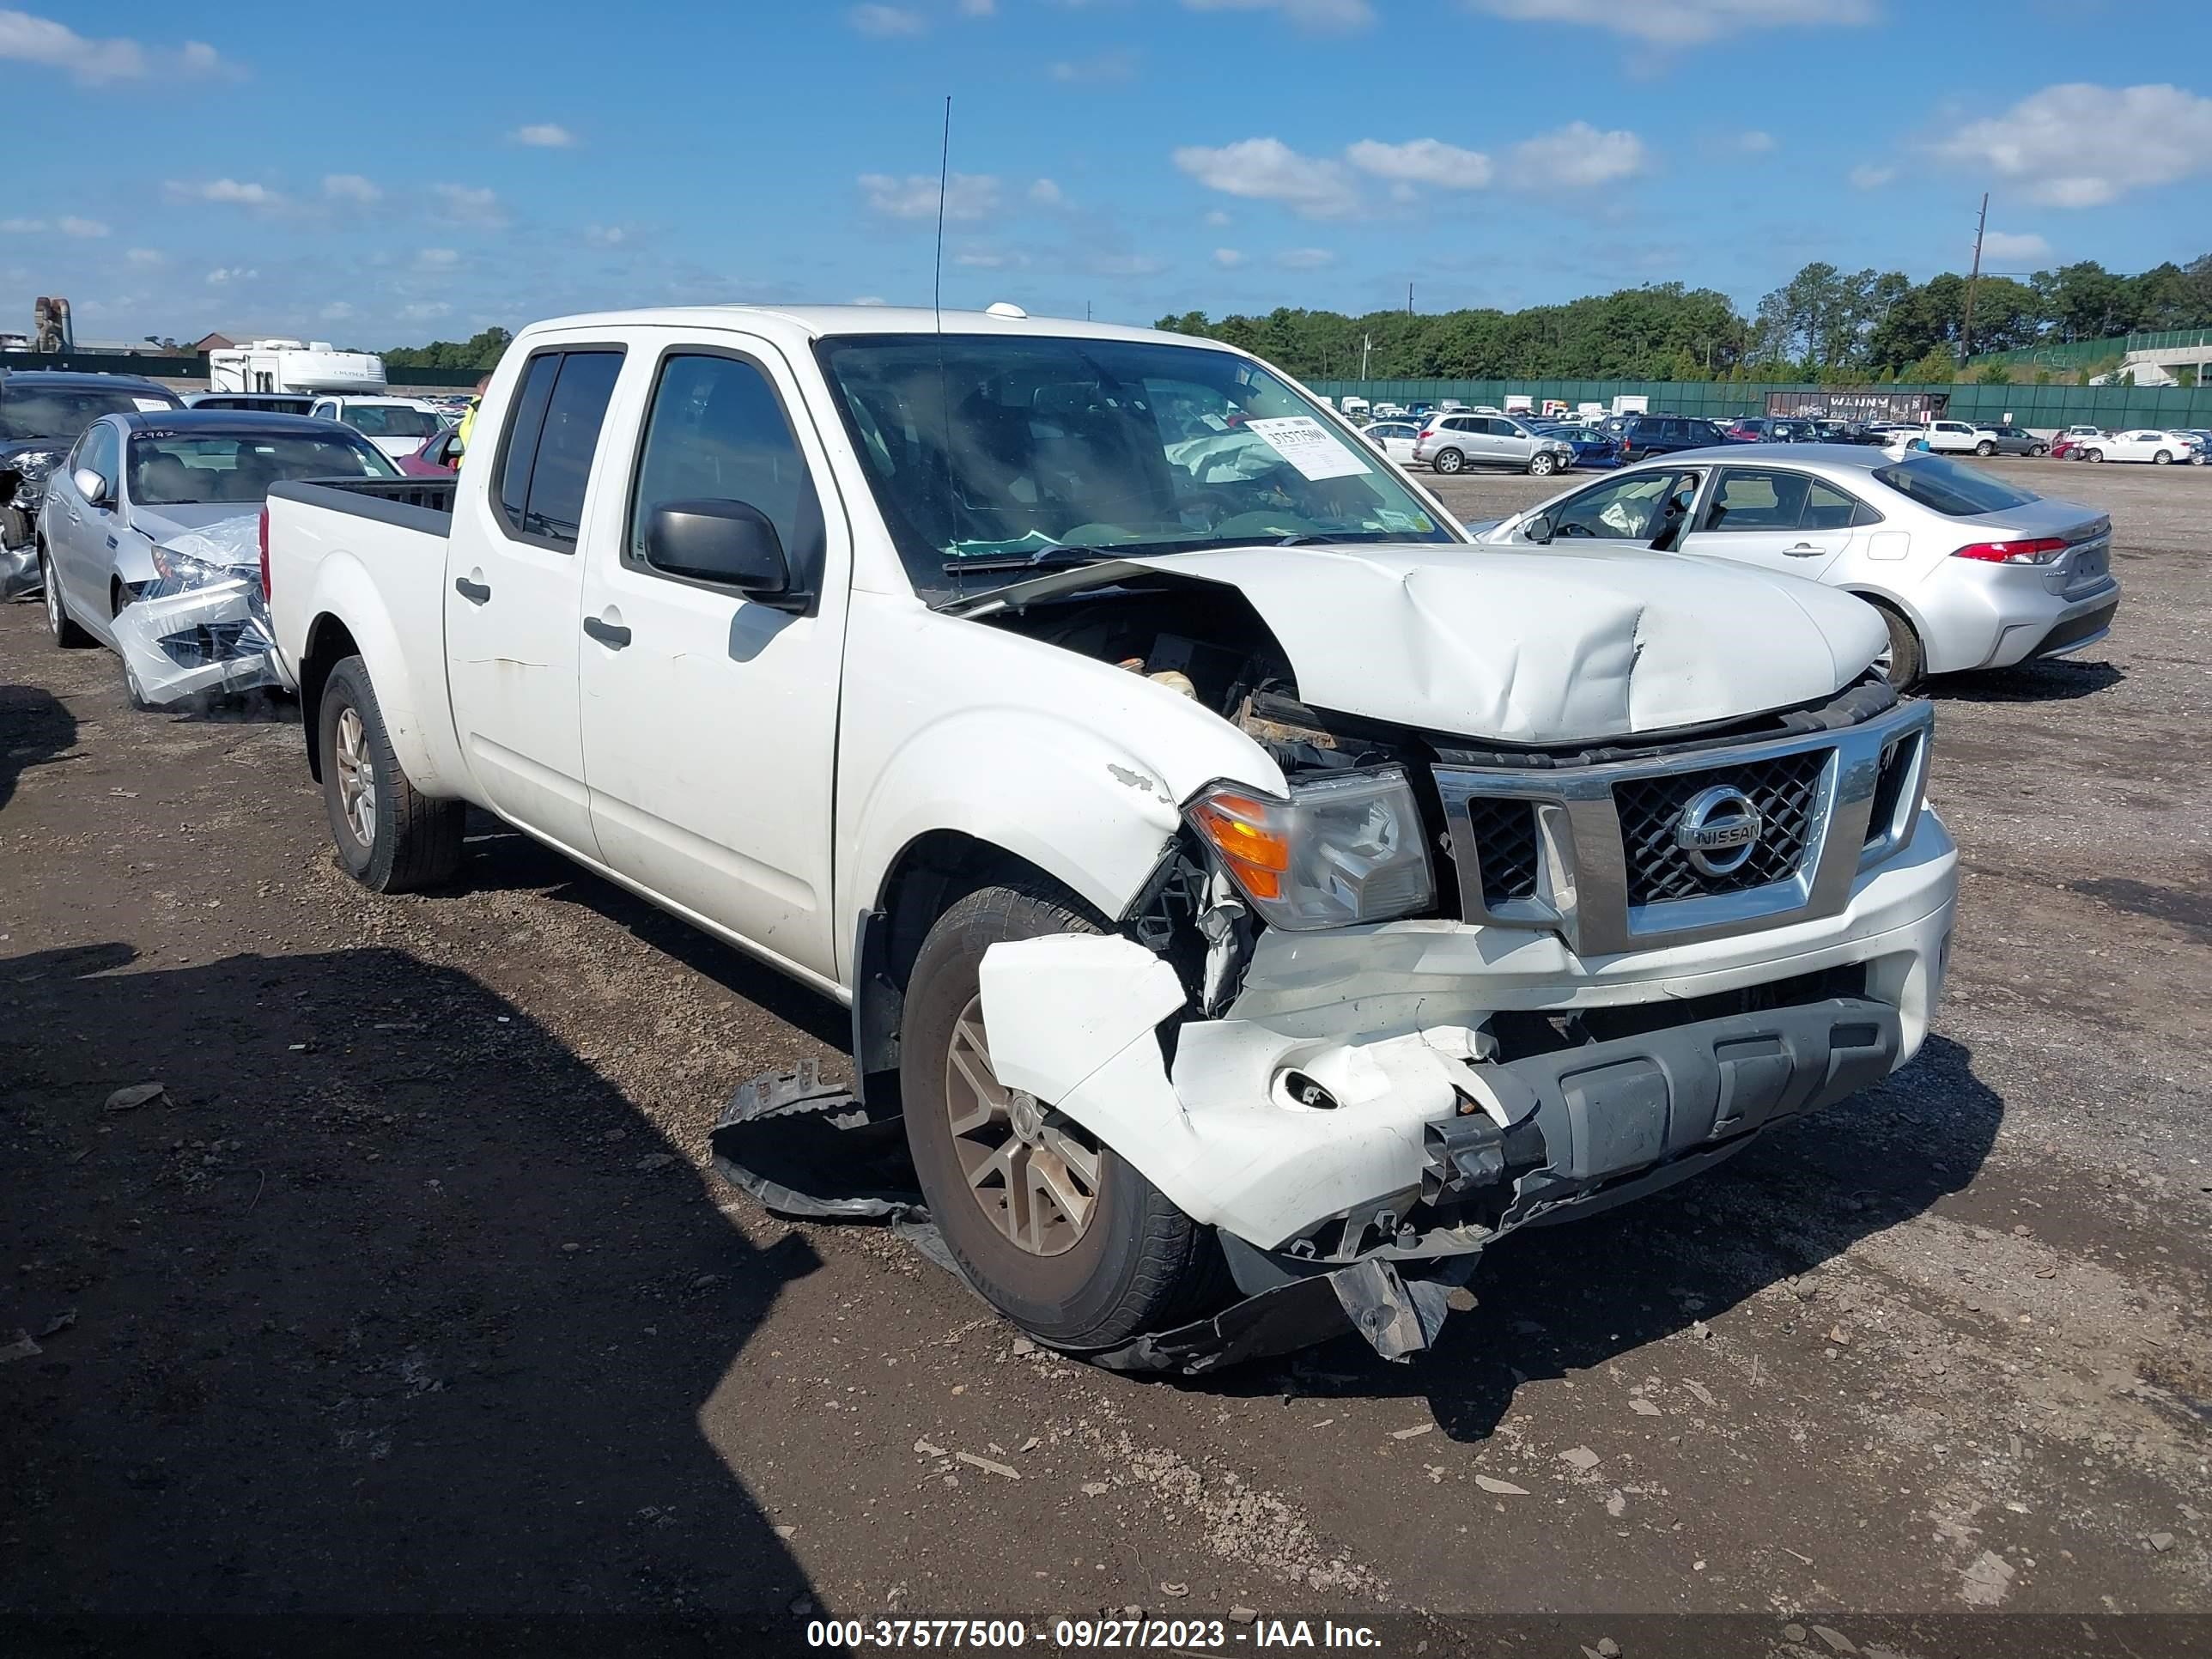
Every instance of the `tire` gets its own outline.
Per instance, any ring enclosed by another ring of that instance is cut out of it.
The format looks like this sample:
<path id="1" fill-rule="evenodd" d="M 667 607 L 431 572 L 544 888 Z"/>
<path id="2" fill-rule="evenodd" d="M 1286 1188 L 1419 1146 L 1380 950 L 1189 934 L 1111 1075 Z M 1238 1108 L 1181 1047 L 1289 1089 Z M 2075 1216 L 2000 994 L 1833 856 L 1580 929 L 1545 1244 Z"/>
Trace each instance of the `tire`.
<path id="1" fill-rule="evenodd" d="M 2041 459 L 2046 457 L 2049 453 L 2048 446 L 2039 443 L 2031 445 L 2027 453 L 2031 458 Z"/>
<path id="2" fill-rule="evenodd" d="M 1992 443 L 1985 441 L 1976 445 L 1975 453 L 1978 456 L 1984 459 L 1993 457 L 1996 453 L 1996 446 Z"/>
<path id="3" fill-rule="evenodd" d="M 998 1109 L 968 1138 L 954 1135 L 955 1069 L 981 1059 L 982 1074 L 994 1089 L 978 999 L 980 963 L 991 944 L 1060 933 L 1103 932 L 1097 920 L 1069 895 L 1039 879 L 1017 879 L 975 890 L 952 905 L 932 927 L 916 959 L 905 1001 L 900 1036 L 901 1091 L 909 1150 L 933 1218 L 970 1284 L 1013 1322 L 1047 1344 L 1079 1350 L 1109 1347 L 1193 1316 L 1224 1294 L 1224 1271 L 1212 1233 L 1183 1213 L 1123 1158 L 1043 1107 L 1032 1158 L 1050 1153 L 1054 1133 L 1092 1156 L 1090 1205 L 1079 1226 L 1060 1208 L 1056 1232 L 1048 1232 L 1033 1202 L 1029 1219 L 1038 1224 L 1027 1243 L 1011 1236 L 1024 1227 L 1002 1170 L 996 1187 L 971 1183 L 962 1153 L 989 1164 L 1018 1140 L 1007 1110 Z M 1038 1111 L 1030 1097 L 1013 1095 L 1014 1110 Z M 1073 1158 L 1062 1166 L 1080 1192 L 1080 1169 Z"/>
<path id="4" fill-rule="evenodd" d="M 1460 473 L 1465 467 L 1465 457 L 1460 450 L 1448 447 L 1439 451 L 1431 459 L 1431 467 L 1438 473 L 1449 476 Z"/>
<path id="5" fill-rule="evenodd" d="M 1890 645 L 1875 665 L 1896 690 L 1901 692 L 1915 687 L 1924 675 L 1924 652 L 1911 623 L 1900 613 L 1886 605 L 1875 606 L 1888 630 Z"/>
<path id="6" fill-rule="evenodd" d="M 2102 463 L 2105 459 L 2102 450 L 2092 448 L 2085 452 L 2081 459 L 2092 463 Z"/>
<path id="7" fill-rule="evenodd" d="M 2152 463 L 2156 465 L 2171 465 L 2172 458 L 2171 453 L 2166 450 L 2161 449 L 2154 453 Z"/>
<path id="8" fill-rule="evenodd" d="M 1550 454 L 1540 453 L 1531 457 L 1526 470 L 1530 476 L 1544 477 L 1552 476 L 1559 468 L 1557 458 Z"/>
<path id="9" fill-rule="evenodd" d="M 458 800 L 434 799 L 419 793 L 406 777 L 393 751 L 365 665 L 357 655 L 338 662 L 325 684 L 317 726 L 325 802 L 339 861 L 359 883 L 378 893 L 404 893 L 450 883 L 461 867 L 465 805 Z"/>
<path id="10" fill-rule="evenodd" d="M 44 594 L 44 606 L 50 635 L 57 649 L 81 649 L 94 644 L 92 636 L 69 617 L 63 603 L 60 587 L 50 557 L 41 547 L 39 560 Z"/>

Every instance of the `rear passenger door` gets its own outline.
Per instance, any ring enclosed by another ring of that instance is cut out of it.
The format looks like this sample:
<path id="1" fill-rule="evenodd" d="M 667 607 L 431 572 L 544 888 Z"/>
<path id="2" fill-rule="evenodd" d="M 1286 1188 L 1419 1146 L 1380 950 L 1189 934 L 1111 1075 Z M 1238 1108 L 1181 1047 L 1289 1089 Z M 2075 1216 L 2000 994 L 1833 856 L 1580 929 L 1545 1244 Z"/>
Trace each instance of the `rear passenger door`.
<path id="1" fill-rule="evenodd" d="M 1784 574 L 1817 579 L 1841 557 L 1866 526 L 1879 522 L 1878 514 L 1841 489 L 1814 475 L 1783 467 L 1723 466 L 1690 534 L 1679 544 L 1684 552 L 1754 564 Z"/>
<path id="2" fill-rule="evenodd" d="M 832 791 L 845 616 L 850 579 L 850 537 L 793 364 L 769 342 L 737 332 L 701 339 L 659 332 L 637 336 L 636 390 L 621 424 L 632 453 L 619 464 L 621 488 L 592 505 L 583 598 L 580 683 L 586 770 L 596 839 L 609 866 L 784 967 L 834 984 L 836 932 L 831 909 Z M 746 504 L 771 523 L 803 598 L 750 598 L 732 586 L 663 568 L 649 533 L 655 509 L 675 503 Z"/>
<path id="3" fill-rule="evenodd" d="M 582 340 L 533 350 L 510 393 L 484 492 L 461 491 L 448 546 L 445 610 L 449 686 L 457 735 L 486 800 L 513 822 L 566 850 L 597 858 L 586 788 L 577 684 L 582 584 L 580 537 L 599 485 L 595 476 L 607 410 L 625 359 L 622 343 Z"/>

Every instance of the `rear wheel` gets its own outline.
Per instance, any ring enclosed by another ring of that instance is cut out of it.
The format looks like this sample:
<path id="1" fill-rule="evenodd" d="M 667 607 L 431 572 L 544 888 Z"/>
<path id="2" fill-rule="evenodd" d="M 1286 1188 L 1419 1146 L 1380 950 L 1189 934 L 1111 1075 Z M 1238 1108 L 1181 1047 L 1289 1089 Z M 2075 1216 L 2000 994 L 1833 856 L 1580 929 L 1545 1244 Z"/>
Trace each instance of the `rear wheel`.
<path id="1" fill-rule="evenodd" d="M 1462 453 L 1455 448 L 1445 448 L 1438 452 L 1432 459 L 1431 465 L 1436 471 L 1448 475 L 1456 474 L 1462 471 L 1466 461 Z"/>
<path id="2" fill-rule="evenodd" d="M 51 558 L 42 548 L 40 551 L 39 561 L 46 615 L 50 634 L 57 647 L 67 649 L 81 648 L 94 644 L 93 638 L 69 617 L 63 601 L 59 584 Z"/>
<path id="3" fill-rule="evenodd" d="M 1918 684 L 1924 672 L 1924 656 L 1921 643 L 1911 623 L 1899 612 L 1879 604 L 1875 607 L 1888 629 L 1889 643 L 1873 665 L 1894 688 L 1902 692 Z"/>
<path id="4" fill-rule="evenodd" d="M 419 793 L 407 779 L 396 757 L 363 661 L 351 656 L 337 664 L 325 684 L 319 711 L 318 738 L 326 808 L 339 860 L 356 880 L 378 893 L 404 893 L 449 882 L 460 868 L 465 806 L 461 801 L 434 799 Z"/>
<path id="5" fill-rule="evenodd" d="M 992 944 L 1062 933 L 1101 932 L 1098 922 L 1071 897 L 1042 882 L 1017 880 L 979 889 L 954 903 L 929 931 L 913 969 L 900 1035 L 901 1090 L 908 1139 L 920 1183 L 944 1240 L 977 1291 L 1014 1322 L 1048 1343 L 1072 1348 L 1107 1348 L 1195 1314 L 1220 1296 L 1222 1266 L 1215 1241 L 1126 1161 L 1048 1103 L 999 1082 L 980 997 L 980 963 Z"/>

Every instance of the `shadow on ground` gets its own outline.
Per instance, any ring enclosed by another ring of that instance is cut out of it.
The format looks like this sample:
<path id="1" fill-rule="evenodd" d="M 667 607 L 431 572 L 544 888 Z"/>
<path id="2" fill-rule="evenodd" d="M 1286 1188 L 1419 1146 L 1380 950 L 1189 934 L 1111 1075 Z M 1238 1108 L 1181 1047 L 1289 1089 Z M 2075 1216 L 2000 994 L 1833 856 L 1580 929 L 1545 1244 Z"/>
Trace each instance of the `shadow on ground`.
<path id="1" fill-rule="evenodd" d="M 0 686 L 0 806 L 4 806 L 13 795 L 21 773 L 33 768 L 50 763 L 75 748 L 77 721 L 61 701 L 43 687 L 16 684 Z"/>
<path id="2" fill-rule="evenodd" d="M 2010 668 L 1955 673 L 1933 678 L 1920 688 L 1921 692 L 1940 703 L 2053 702 L 2082 699 L 2121 683 L 2128 677 L 2123 671 L 2108 662 L 2054 659 Z"/>
<path id="3" fill-rule="evenodd" d="M 245 1618 L 381 1619 L 389 1651 L 471 1630 L 507 1646 L 518 1615 L 544 1620 L 537 1650 L 607 1650 L 785 1651 L 806 1581 L 736 1473 L 703 1437 L 696 1419 L 785 1285 L 817 1264 L 799 1238 L 756 1249 L 715 1207 L 727 1191 L 696 1172 L 593 1070 L 522 1013 L 465 976 L 382 948 L 150 970 L 116 945 L 0 959 L 12 1017 L 0 1030 L 0 1344 L 23 1328 L 44 1351 L 0 1367 L 0 1607 L 21 1635 L 25 1620 L 155 1618 L 168 1644 L 196 1627 L 261 1651 L 317 1650 L 325 1640 L 258 1639 Z M 112 1091 L 159 1079 L 167 1093 L 133 1109 L 106 1109 Z"/>

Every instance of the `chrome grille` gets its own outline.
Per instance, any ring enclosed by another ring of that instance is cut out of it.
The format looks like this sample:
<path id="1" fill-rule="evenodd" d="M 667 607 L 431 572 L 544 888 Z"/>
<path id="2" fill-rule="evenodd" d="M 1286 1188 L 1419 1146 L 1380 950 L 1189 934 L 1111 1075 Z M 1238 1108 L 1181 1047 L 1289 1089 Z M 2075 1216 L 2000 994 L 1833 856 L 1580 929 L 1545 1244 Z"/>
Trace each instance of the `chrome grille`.
<path id="1" fill-rule="evenodd" d="M 1798 872 L 1810 842 L 1820 781 L 1832 750 L 1821 747 L 1754 763 L 1625 781 L 1613 789 L 1620 825 L 1629 903 L 1640 905 L 1752 890 L 1786 880 Z M 1686 805 L 1700 792 L 1717 786 L 1736 789 L 1753 803 L 1762 820 L 1759 836 L 1742 866 L 1724 875 L 1709 877 L 1698 871 L 1674 838 Z"/>

